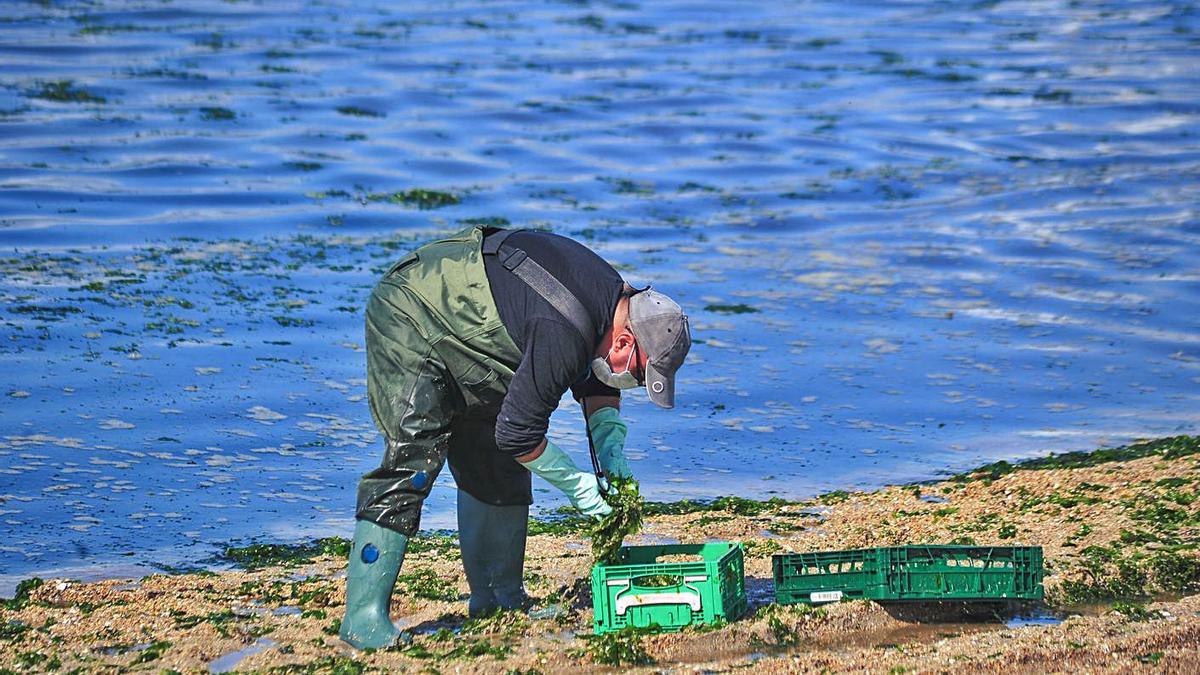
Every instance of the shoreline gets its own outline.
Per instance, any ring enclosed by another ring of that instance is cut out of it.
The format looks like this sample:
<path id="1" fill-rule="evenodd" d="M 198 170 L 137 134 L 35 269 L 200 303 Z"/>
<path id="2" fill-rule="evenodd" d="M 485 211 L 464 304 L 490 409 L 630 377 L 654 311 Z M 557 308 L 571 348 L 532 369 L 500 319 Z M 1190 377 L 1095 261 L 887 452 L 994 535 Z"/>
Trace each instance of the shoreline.
<path id="1" fill-rule="evenodd" d="M 997 462 L 950 478 L 863 492 L 836 491 L 805 501 L 738 499 L 648 504 L 645 530 L 628 544 L 715 539 L 744 542 L 750 610 L 746 617 L 715 629 L 688 629 L 678 634 L 583 637 L 591 634 L 590 553 L 576 517 L 531 521 L 525 581 L 536 609 L 558 604 L 567 611 L 555 619 L 533 619 L 512 612 L 476 622 L 465 619 L 465 587 L 453 535 L 427 532 L 415 538 L 393 601 L 393 615 L 418 635 L 412 646 L 370 653 L 354 651 L 335 637 L 344 594 L 345 540 L 330 538 L 299 546 L 263 544 L 227 549 L 225 558 L 242 569 L 151 575 L 135 580 L 22 582 L 19 594 L 0 608 L 0 668 L 47 670 L 57 668 L 207 671 L 211 665 L 266 672 L 364 672 L 374 669 L 435 667 L 466 671 L 589 671 L 640 663 L 724 671 L 752 666 L 770 672 L 818 669 L 990 671 L 1006 666 L 1121 672 L 1143 668 L 1184 671 L 1200 648 L 1200 498 L 1200 437 L 1172 437 L 1118 448 L 1053 455 L 1020 463 Z M 770 556 L 774 553 L 952 541 L 985 545 L 1041 545 L 1047 559 L 1046 602 L 1025 625 L 1008 626 L 1008 614 L 948 618 L 932 608 L 856 601 L 810 608 L 772 606 Z"/>

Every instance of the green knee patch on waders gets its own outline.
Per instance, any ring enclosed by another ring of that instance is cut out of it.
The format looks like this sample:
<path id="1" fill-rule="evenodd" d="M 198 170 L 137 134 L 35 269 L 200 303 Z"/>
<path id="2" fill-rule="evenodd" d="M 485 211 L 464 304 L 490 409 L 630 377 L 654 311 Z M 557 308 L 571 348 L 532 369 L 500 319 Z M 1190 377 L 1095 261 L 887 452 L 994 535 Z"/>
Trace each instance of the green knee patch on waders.
<path id="1" fill-rule="evenodd" d="M 367 396 L 374 422 L 386 439 L 386 448 L 380 467 L 362 476 L 358 489 L 356 517 L 410 536 L 418 530 L 421 506 L 448 456 L 458 486 L 480 501 L 498 506 L 532 503 L 530 475 L 515 459 L 497 450 L 494 435 L 495 419 L 521 355 L 500 320 L 485 272 L 481 247 L 485 231 L 477 226 L 423 246 L 393 265 L 372 291 L 366 311 Z"/>

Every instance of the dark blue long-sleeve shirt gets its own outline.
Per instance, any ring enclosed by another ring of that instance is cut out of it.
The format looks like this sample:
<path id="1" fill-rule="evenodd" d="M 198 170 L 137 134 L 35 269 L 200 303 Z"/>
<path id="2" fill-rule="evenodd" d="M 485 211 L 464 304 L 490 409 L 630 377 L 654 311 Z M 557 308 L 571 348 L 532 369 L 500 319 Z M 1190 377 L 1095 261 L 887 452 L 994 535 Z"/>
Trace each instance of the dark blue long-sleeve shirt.
<path id="1" fill-rule="evenodd" d="M 599 382 L 591 376 L 590 365 L 602 337 L 609 330 L 624 283 L 615 269 L 587 247 L 566 237 L 545 232 L 521 231 L 509 236 L 505 245 L 522 249 L 576 296 L 590 316 L 598 334 L 585 338 L 564 316 L 520 278 L 503 267 L 497 256 L 485 256 L 485 268 L 500 317 L 513 341 L 522 353 L 522 360 L 515 372 L 496 421 L 496 442 L 500 451 L 514 455 L 523 454 L 533 449 L 546 434 L 550 417 L 569 388 L 576 399 L 596 395 L 619 395 L 618 391 Z"/>

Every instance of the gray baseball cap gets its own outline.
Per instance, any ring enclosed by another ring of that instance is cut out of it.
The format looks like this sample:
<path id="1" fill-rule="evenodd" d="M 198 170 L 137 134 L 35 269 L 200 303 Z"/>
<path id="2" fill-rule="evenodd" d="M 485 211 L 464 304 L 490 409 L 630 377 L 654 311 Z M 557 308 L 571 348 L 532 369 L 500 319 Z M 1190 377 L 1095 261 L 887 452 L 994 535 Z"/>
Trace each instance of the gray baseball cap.
<path id="1" fill-rule="evenodd" d="M 645 384 L 650 400 L 661 407 L 670 408 L 674 407 L 675 374 L 684 361 L 691 345 L 691 340 L 687 317 L 678 304 L 662 293 L 648 288 L 631 296 L 629 302 L 629 325 L 639 347 L 647 356 Z"/>

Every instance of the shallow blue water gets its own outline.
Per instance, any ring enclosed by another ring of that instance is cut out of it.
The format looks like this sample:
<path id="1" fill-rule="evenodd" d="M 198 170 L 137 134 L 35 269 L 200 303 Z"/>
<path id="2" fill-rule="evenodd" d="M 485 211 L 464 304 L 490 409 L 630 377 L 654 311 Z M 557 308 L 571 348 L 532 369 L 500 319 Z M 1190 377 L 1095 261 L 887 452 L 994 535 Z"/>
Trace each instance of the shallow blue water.
<path id="1" fill-rule="evenodd" d="M 12 2 L 0 10 L 0 275 L 0 577 L 63 571 L 82 576 L 205 558 L 225 542 L 350 533 L 355 481 L 381 454 L 365 401 L 360 309 L 377 273 L 415 243 L 479 217 L 550 229 L 587 241 L 634 282 L 653 282 L 690 311 L 696 341 L 674 411 L 658 411 L 636 393 L 626 406 L 631 461 L 650 499 L 723 495 L 802 497 L 827 490 L 923 479 L 989 462 L 1200 429 L 1200 69 L 1200 21 L 1190 2 L 599 3 L 191 2 Z M 426 506 L 425 527 L 453 527 L 453 487 L 446 472 Z M 578 413 L 566 402 L 552 429 L 585 465 Z M 453 193 L 461 203 L 427 209 L 387 197 L 413 188 Z M 538 506 L 562 503 L 546 488 Z"/>

